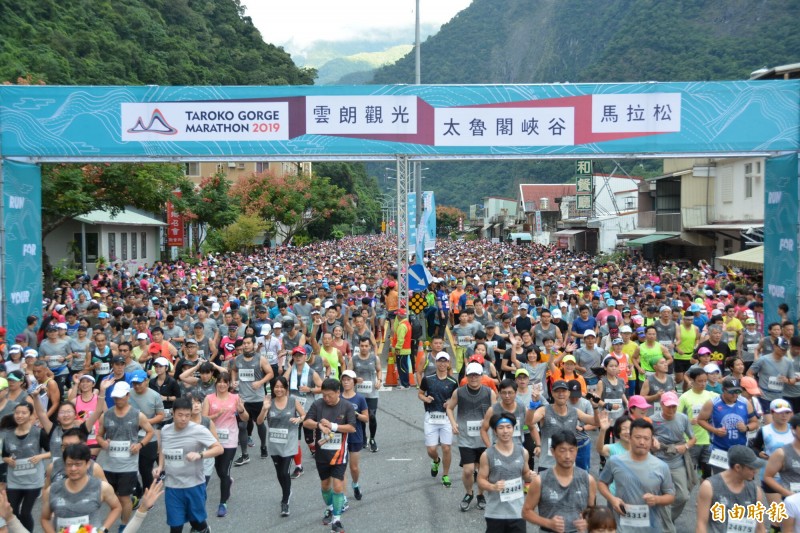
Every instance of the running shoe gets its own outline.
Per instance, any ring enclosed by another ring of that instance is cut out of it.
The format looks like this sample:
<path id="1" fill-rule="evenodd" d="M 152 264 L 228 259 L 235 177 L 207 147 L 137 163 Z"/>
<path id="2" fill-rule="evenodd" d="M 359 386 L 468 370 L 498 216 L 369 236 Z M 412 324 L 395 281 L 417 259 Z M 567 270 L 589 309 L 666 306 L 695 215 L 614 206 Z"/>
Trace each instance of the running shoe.
<path id="1" fill-rule="evenodd" d="M 345 533 L 345 530 L 341 522 L 341 521 L 336 520 L 331 526 L 331 533 Z"/>
<path id="2" fill-rule="evenodd" d="M 486 500 L 484 496 L 485 495 L 479 494 L 477 497 L 476 502 L 476 506 L 478 510 L 484 510 L 486 507 Z"/>
<path id="3" fill-rule="evenodd" d="M 288 503 L 282 503 L 281 506 L 281 514 L 280 512 L 281 517 L 288 517 L 290 514 L 289 507 Z"/>
<path id="4" fill-rule="evenodd" d="M 130 497 L 132 502 L 132 510 L 136 511 L 140 507 L 141 501 L 139 497 L 135 495 L 131 495 Z"/>
<path id="5" fill-rule="evenodd" d="M 234 466 L 242 466 L 250 462 L 250 459 L 248 454 L 244 454 L 234 461 Z"/>
<path id="6" fill-rule="evenodd" d="M 460 503 L 460 510 L 463 512 L 469 511 L 470 505 L 473 499 L 473 495 L 466 493 Z"/>
<path id="7" fill-rule="evenodd" d="M 296 479 L 300 477 L 304 472 L 304 470 L 302 466 L 296 466 L 291 476 L 292 479 Z"/>
<path id="8" fill-rule="evenodd" d="M 354 488 L 353 486 L 353 492 L 355 499 L 359 501 L 362 499 L 363 495 L 361 491 L 359 486 L 355 486 Z"/>
<path id="9" fill-rule="evenodd" d="M 322 525 L 326 525 L 326 526 L 331 524 L 333 520 L 333 514 L 332 510 L 328 509 L 326 509 L 325 513 L 322 520 Z"/>
<path id="10" fill-rule="evenodd" d="M 247 440 L 248 447 L 254 447 L 255 445 L 253 438 L 250 435 Z"/>
<path id="11" fill-rule="evenodd" d="M 349 502 L 346 496 L 345 495 L 342 507 L 342 513 L 343 513 L 350 509 Z"/>
<path id="12" fill-rule="evenodd" d="M 371 453 L 375 453 L 379 451 L 379 449 L 376 442 L 374 438 L 369 440 L 369 446 Z"/>
<path id="13" fill-rule="evenodd" d="M 217 515 L 217 517 L 225 517 L 227 514 L 227 504 L 221 503 L 218 508 Z"/>
<path id="14" fill-rule="evenodd" d="M 440 464 L 440 460 L 438 457 L 436 461 L 432 461 L 431 466 L 431 471 L 430 469 L 431 475 L 432 477 L 436 477 L 438 474 Z"/>
<path id="15" fill-rule="evenodd" d="M 443 475 L 442 479 L 442 483 L 444 487 L 449 488 L 451 487 L 451 482 L 449 476 L 450 475 Z"/>
<path id="16" fill-rule="evenodd" d="M 270 457 L 269 456 L 266 447 L 261 447 L 261 454 L 260 456 L 262 459 Z"/>

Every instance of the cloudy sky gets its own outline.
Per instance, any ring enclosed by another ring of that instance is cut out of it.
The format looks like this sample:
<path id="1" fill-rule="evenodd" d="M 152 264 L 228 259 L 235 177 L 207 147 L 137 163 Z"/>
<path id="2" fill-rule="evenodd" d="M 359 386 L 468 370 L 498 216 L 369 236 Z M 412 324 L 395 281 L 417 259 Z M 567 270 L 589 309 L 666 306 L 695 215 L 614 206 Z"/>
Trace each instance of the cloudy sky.
<path id="1" fill-rule="evenodd" d="M 339 0 L 334 2 L 318 0 L 241 0 L 246 9 L 245 15 L 250 16 L 266 41 L 284 47 L 290 54 L 300 54 L 316 41 L 347 41 L 357 39 L 375 39 L 388 33 L 395 35 L 399 32 L 408 32 L 409 44 L 413 44 L 416 0 Z M 471 0 L 420 0 L 421 23 L 441 25 L 470 4 Z"/>

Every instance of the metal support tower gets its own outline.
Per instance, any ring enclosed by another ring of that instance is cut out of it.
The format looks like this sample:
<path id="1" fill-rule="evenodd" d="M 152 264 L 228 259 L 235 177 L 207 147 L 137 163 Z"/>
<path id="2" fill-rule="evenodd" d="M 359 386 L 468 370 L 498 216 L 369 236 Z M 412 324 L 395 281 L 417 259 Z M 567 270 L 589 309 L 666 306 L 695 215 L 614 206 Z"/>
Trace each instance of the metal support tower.
<path id="1" fill-rule="evenodd" d="M 397 207 L 396 225 L 397 229 L 397 261 L 398 283 L 398 307 L 408 309 L 408 251 L 409 247 L 408 220 L 409 165 L 408 157 L 404 155 L 398 155 L 396 159 Z"/>

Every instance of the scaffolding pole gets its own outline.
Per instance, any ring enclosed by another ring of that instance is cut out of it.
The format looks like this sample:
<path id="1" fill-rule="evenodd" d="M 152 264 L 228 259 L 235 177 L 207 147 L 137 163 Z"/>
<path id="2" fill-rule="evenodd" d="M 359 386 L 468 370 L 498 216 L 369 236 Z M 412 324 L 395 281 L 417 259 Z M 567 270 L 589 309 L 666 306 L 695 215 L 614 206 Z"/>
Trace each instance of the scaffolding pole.
<path id="1" fill-rule="evenodd" d="M 398 155 L 396 159 L 397 209 L 396 225 L 397 229 L 397 262 L 398 284 L 398 308 L 408 309 L 408 251 L 409 247 L 408 220 L 409 165 L 408 157 L 404 155 Z"/>

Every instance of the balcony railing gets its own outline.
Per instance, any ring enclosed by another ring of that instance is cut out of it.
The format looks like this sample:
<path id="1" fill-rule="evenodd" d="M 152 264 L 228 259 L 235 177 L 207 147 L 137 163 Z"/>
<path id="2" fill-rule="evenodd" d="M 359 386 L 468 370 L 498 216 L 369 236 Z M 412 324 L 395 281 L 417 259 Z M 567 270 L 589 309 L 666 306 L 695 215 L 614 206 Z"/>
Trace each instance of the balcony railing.
<path id="1" fill-rule="evenodd" d="M 676 213 L 656 213 L 656 220 L 655 227 L 657 232 L 680 232 L 682 229 L 681 212 Z"/>

